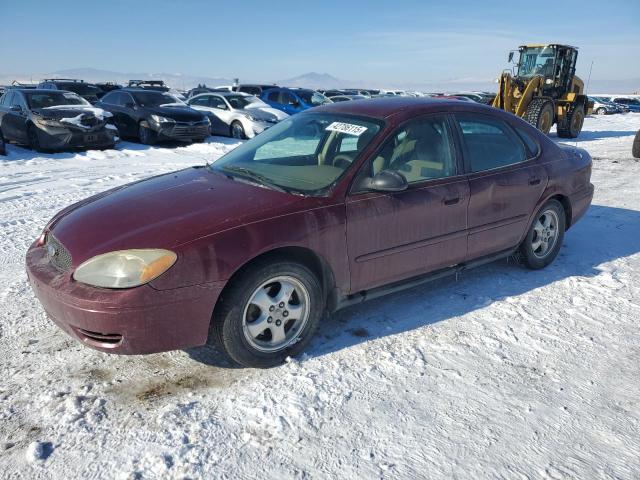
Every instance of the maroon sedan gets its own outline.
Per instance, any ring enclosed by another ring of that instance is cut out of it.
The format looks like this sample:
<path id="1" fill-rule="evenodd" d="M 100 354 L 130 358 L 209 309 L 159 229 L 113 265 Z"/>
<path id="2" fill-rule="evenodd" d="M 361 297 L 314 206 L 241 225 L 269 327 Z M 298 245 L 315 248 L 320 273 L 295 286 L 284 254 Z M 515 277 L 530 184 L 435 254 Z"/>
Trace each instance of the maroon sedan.
<path id="1" fill-rule="evenodd" d="M 209 165 L 199 166 L 125 185 L 70 206 L 55 216 L 27 253 L 27 269 L 31 285 L 50 317 L 66 332 L 91 347 L 110 353 L 141 354 L 202 345 L 209 340 L 217 342 L 230 358 L 245 366 L 264 367 L 277 364 L 305 348 L 326 312 L 519 252 L 524 264 L 535 269 L 547 266 L 558 255 L 565 231 L 585 213 L 592 199 L 591 158 L 585 150 L 560 147 L 518 117 L 480 104 L 443 100 L 389 98 L 331 104 L 287 119 Z"/>

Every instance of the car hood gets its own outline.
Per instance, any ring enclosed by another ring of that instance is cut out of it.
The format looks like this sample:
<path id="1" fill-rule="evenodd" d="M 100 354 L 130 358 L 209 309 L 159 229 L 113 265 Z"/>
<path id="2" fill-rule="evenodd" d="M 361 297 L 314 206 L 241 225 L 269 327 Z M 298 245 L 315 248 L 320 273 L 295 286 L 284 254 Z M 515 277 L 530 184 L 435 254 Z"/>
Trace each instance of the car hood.
<path id="1" fill-rule="evenodd" d="M 95 117 L 101 120 L 112 116 L 112 113 L 106 111 L 101 108 L 84 105 L 62 105 L 58 106 L 55 106 L 37 109 L 33 109 L 32 112 L 45 118 L 52 119 L 60 119 L 70 117 L 74 117 L 83 114 Z"/>
<path id="2" fill-rule="evenodd" d="M 253 115 L 255 111 L 256 112 L 263 112 L 275 116 L 278 121 L 284 120 L 290 116 L 288 114 L 280 110 L 271 107 L 257 106 L 253 106 L 249 105 L 244 109 Z"/>
<path id="3" fill-rule="evenodd" d="M 204 116 L 199 112 L 188 106 L 160 106 L 156 107 L 146 107 L 146 109 L 150 114 L 154 114 L 169 118 L 181 122 L 196 122 L 204 120 Z"/>
<path id="4" fill-rule="evenodd" d="M 197 239 L 245 224 L 304 209 L 311 202 L 319 200 L 272 190 L 229 178 L 206 167 L 193 167 L 188 169 L 162 175 L 113 189 L 84 200 L 67 208 L 56 215 L 46 228 L 69 250 L 75 266 L 96 255 L 111 251 L 134 248 L 174 248 Z"/>

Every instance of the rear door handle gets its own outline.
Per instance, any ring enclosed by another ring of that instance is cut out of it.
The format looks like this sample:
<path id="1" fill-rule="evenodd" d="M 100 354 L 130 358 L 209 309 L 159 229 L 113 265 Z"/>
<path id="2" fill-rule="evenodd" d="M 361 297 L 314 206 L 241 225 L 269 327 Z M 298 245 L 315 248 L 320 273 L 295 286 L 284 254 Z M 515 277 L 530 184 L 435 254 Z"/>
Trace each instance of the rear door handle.
<path id="1" fill-rule="evenodd" d="M 537 185 L 541 183 L 541 179 L 539 178 L 531 178 L 529 181 L 529 185 L 533 185 L 531 186 Z"/>
<path id="2" fill-rule="evenodd" d="M 444 205 L 452 205 L 456 204 L 460 201 L 460 197 L 458 197 L 454 198 L 446 199 L 443 201 Z"/>

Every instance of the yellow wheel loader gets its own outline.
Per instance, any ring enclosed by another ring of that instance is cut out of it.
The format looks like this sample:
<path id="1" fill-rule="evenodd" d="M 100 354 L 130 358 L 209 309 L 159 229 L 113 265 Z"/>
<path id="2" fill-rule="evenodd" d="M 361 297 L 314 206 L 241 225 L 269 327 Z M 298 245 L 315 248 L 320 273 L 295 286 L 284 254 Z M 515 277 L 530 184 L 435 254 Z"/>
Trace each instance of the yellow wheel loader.
<path id="1" fill-rule="evenodd" d="M 504 71 L 499 80 L 499 88 L 492 105 L 521 117 L 547 135 L 553 124 L 557 124 L 558 137 L 575 138 L 580 134 L 585 116 L 591 112 L 593 105 L 585 94 L 584 83 L 575 73 L 578 52 L 576 47 L 556 44 L 547 45 L 527 45 L 519 47 L 519 61 L 511 71 Z M 513 62 L 514 50 L 509 55 L 509 62 Z"/>

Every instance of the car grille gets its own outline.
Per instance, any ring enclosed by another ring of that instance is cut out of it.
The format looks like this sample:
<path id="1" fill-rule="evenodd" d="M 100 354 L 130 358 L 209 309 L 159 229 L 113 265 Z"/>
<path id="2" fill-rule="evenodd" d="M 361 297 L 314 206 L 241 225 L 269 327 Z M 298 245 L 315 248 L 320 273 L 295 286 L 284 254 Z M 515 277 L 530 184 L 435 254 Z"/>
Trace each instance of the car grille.
<path id="1" fill-rule="evenodd" d="M 99 119 L 96 116 L 88 114 L 83 114 L 80 120 L 80 123 L 84 126 L 88 127 L 92 127 L 96 126 L 101 123 Z"/>
<path id="2" fill-rule="evenodd" d="M 50 262 L 55 268 L 61 271 L 67 271 L 71 267 L 72 261 L 71 255 L 68 251 L 53 235 L 49 233 L 46 238 L 45 248 Z"/>
<path id="3" fill-rule="evenodd" d="M 190 139 L 198 137 L 205 137 L 209 135 L 209 130 L 207 124 L 201 124 L 191 125 L 184 123 L 177 123 L 170 129 L 172 130 L 166 132 L 169 136 L 179 139 Z"/>
<path id="4" fill-rule="evenodd" d="M 92 341 L 96 343 L 108 345 L 116 345 L 122 341 L 122 335 L 117 333 L 108 333 L 96 332 L 79 328 L 76 328 L 76 330 L 80 335 L 88 340 Z"/>

